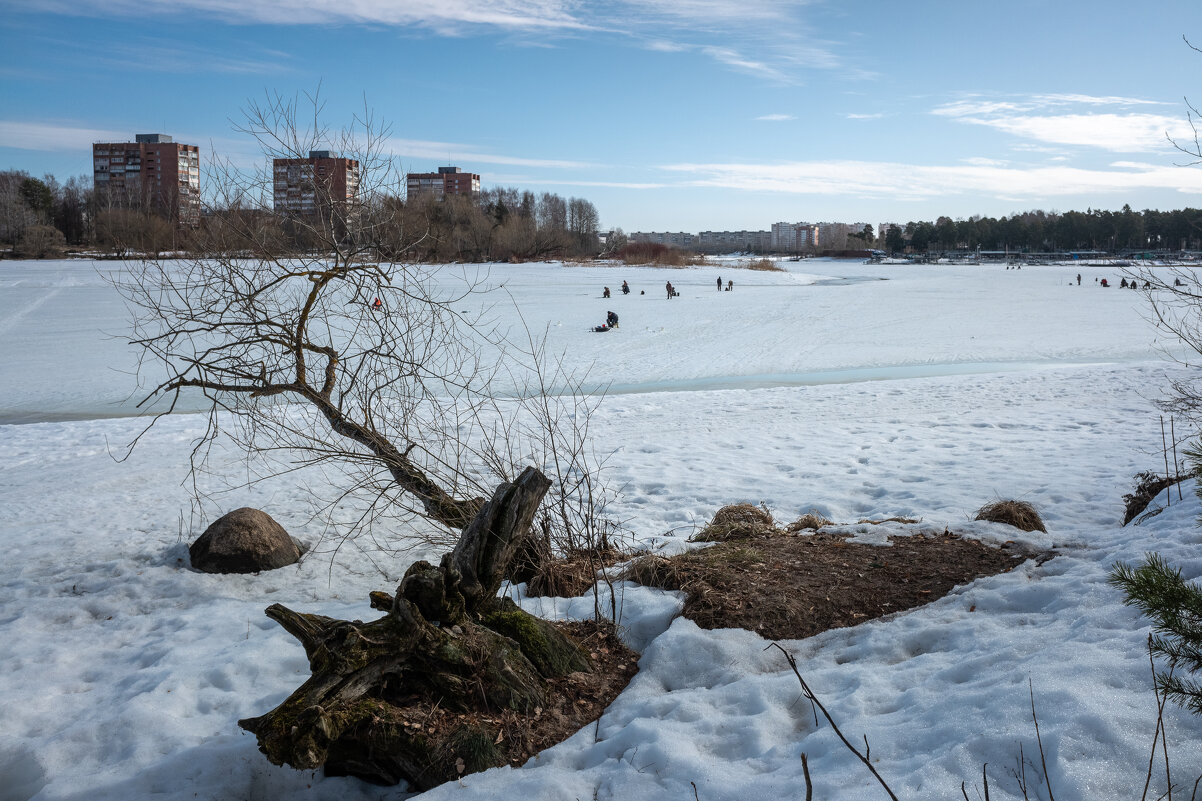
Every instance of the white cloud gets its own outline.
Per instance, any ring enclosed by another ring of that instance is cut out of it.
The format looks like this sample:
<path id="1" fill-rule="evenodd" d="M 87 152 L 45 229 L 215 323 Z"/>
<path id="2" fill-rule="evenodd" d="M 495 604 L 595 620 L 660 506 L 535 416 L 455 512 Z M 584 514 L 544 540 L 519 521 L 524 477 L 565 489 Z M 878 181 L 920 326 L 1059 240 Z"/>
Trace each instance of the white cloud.
<path id="1" fill-rule="evenodd" d="M 1021 137 L 1047 143 L 1065 145 L 1090 146 L 1117 152 L 1146 152 L 1167 146 L 1166 133 L 1177 138 L 1187 135 L 1189 131 L 1184 120 L 1167 116 L 1147 114 L 1073 114 L 1049 116 L 1019 116 L 984 118 L 960 118 L 962 122 L 986 126 Z"/>
<path id="2" fill-rule="evenodd" d="M 449 33 L 465 26 L 487 26 L 519 30 L 558 29 L 584 29 L 589 27 L 572 12 L 575 4 L 566 0 L 404 0 L 400 2 L 385 0 L 256 0 L 250 3 L 239 0 L 175 0 L 168 4 L 147 4 L 138 0 L 24 0 L 23 5 L 50 12 L 95 14 L 107 16 L 171 12 L 208 15 L 236 22 L 288 24 L 370 23 L 392 25 L 418 25 Z"/>
<path id="3" fill-rule="evenodd" d="M 845 115 L 847 119 L 856 120 L 863 120 L 880 119 L 886 116 L 882 113 L 849 113 Z"/>
<path id="4" fill-rule="evenodd" d="M 120 132 L 68 124 L 27 122 L 23 121 L 0 121 L 0 142 L 4 146 L 18 149 L 44 151 L 59 151 L 90 150 L 92 143 L 97 142 L 130 141 L 133 135 L 127 131 Z"/>
<path id="5" fill-rule="evenodd" d="M 387 143 L 387 150 L 398 156 L 431 160 L 441 164 L 454 163 L 464 166 L 474 163 L 497 164 L 528 167 L 566 169 L 595 167 L 596 165 L 587 162 L 568 160 L 526 158 L 488 153 L 471 145 L 396 138 L 392 138 Z"/>
<path id="6" fill-rule="evenodd" d="M 757 121 L 788 121 L 795 120 L 797 116 L 783 113 L 773 113 L 764 115 L 754 118 Z"/>
<path id="7" fill-rule="evenodd" d="M 685 185 L 767 192 L 913 200 L 973 193 L 1038 201 L 1050 197 L 1157 189 L 1202 194 L 1202 171 L 1167 166 L 1127 165 L 1117 169 L 1085 169 L 1057 166 L 1019 168 L 994 165 L 930 166 L 883 162 L 845 161 L 813 161 L 778 164 L 706 164 L 692 163 L 665 165 L 663 169 L 692 177 Z"/>
<path id="8" fill-rule="evenodd" d="M 1125 111 L 1130 106 L 1161 105 L 1157 102 L 1117 96 L 1106 97 L 1075 94 L 1044 94 L 1005 99 L 971 97 L 943 104 L 930 111 L 933 115 L 947 117 L 962 123 L 988 127 L 1025 139 L 1048 144 L 1098 148 L 1115 152 L 1146 152 L 1167 147 L 1166 134 L 1178 139 L 1191 133 L 1184 119 L 1146 112 Z M 1114 110 L 1099 111 L 1099 107 L 1109 107 Z"/>
<path id="9" fill-rule="evenodd" d="M 1005 166 L 1009 163 L 1007 161 L 994 159 L 983 157 L 975 157 L 963 159 L 964 163 L 974 166 Z"/>

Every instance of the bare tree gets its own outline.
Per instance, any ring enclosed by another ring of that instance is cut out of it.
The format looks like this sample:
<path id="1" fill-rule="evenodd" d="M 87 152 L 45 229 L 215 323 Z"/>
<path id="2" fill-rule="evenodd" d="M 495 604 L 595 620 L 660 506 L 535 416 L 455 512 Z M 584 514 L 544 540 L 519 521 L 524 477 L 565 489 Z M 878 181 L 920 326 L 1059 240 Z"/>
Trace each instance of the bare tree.
<path id="1" fill-rule="evenodd" d="M 1192 134 L 1189 139 L 1175 139 L 1166 132 L 1166 136 L 1173 146 L 1191 159 L 1186 166 L 1196 166 L 1202 164 L 1202 140 L 1199 136 L 1198 125 L 1202 117 L 1202 113 L 1187 97 L 1185 101 L 1187 109 L 1187 118 Z M 1189 39 L 1183 36 L 1186 45 L 1197 52 L 1202 53 L 1202 49 L 1192 44 Z"/>
<path id="2" fill-rule="evenodd" d="M 304 207 L 274 208 L 276 168 L 217 162 L 208 181 L 215 201 L 193 258 L 146 263 L 115 282 L 135 313 L 133 343 L 142 350 L 141 375 L 153 378 L 144 402 L 161 415 L 190 395 L 208 408 L 208 425 L 191 456 L 195 476 L 220 434 L 280 471 L 318 465 L 337 468 L 345 480 L 325 508 L 352 508 L 354 531 L 392 514 L 434 527 L 428 538 L 456 544 L 437 568 L 422 561 L 410 567 L 395 594 L 373 593 L 373 606 L 388 613 L 374 624 L 347 623 L 274 606 L 267 613 L 303 642 L 315 675 L 275 711 L 240 723 L 254 733 L 269 759 L 304 769 L 324 765 L 378 780 L 408 779 L 422 787 L 454 775 L 454 742 L 398 735 L 389 717 L 412 696 L 453 708 L 533 710 L 548 703 L 548 679 L 589 668 L 588 658 L 571 640 L 496 595 L 518 552 L 527 549 L 533 520 L 564 549 L 604 541 L 613 533 L 599 515 L 607 497 L 588 438 L 588 422 L 600 396 L 546 353 L 544 343 L 521 322 L 512 338 L 483 292 L 488 273 L 450 271 L 384 260 L 423 238 L 398 215 L 398 172 L 385 148 L 388 131 L 365 112 L 343 131 L 321 124 L 321 103 L 271 96 L 248 107 L 240 130 L 256 138 L 275 167 L 299 164 L 314 150 L 331 150 L 358 162 L 357 192 L 314 174 Z"/>
<path id="3" fill-rule="evenodd" d="M 1202 357 L 1202 281 L 1193 265 L 1156 268 L 1137 264 L 1123 271 L 1148 296 L 1152 320 L 1158 328 L 1176 338 L 1197 356 Z M 1193 421 L 1197 425 L 1202 423 L 1202 385 L 1194 377 L 1170 381 L 1171 395 L 1160 404 L 1167 411 Z M 1176 149 L 1190 157 L 1191 161 L 1181 166 L 1202 166 L 1202 144 L 1198 132 L 1198 121 L 1202 115 L 1186 98 L 1187 116 L 1193 137 L 1185 141 L 1166 134 Z M 1202 51 L 1185 38 L 1186 45 L 1198 52 Z M 1189 366 L 1197 366 L 1193 359 L 1182 360 Z"/>

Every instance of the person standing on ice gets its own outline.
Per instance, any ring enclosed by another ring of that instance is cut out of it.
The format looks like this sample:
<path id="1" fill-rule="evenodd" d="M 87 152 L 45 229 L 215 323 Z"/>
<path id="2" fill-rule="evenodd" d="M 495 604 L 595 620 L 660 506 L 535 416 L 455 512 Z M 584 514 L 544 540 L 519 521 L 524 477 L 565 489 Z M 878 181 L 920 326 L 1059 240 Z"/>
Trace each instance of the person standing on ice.
<path id="1" fill-rule="evenodd" d="M 1081 275 L 1078 273 L 1076 277 L 1078 287 L 1079 286 L 1081 285 Z"/>
<path id="2" fill-rule="evenodd" d="M 721 278 L 719 275 L 717 278 L 717 287 L 718 291 L 722 291 L 723 287 L 723 283 Z"/>
<path id="3" fill-rule="evenodd" d="M 666 284 L 667 299 L 668 297 L 669 301 L 673 296 L 675 290 L 669 280 Z"/>

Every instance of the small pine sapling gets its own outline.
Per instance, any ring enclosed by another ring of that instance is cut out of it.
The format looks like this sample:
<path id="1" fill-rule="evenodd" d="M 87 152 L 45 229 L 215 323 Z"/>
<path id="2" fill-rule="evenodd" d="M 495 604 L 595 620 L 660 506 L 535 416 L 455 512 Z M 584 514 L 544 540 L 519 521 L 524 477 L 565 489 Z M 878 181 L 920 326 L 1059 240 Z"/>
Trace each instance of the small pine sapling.
<path id="1" fill-rule="evenodd" d="M 1147 553 L 1144 562 L 1136 567 L 1120 562 L 1112 567 L 1109 578 L 1111 584 L 1123 590 L 1126 596 L 1124 604 L 1135 607 L 1152 619 L 1154 632 L 1149 645 L 1150 653 L 1167 661 L 1168 670 L 1155 673 L 1156 688 L 1169 699 L 1195 713 L 1202 713 L 1202 682 L 1174 674 L 1179 668 L 1189 675 L 1202 669 L 1202 588 L 1183 579 L 1180 570 L 1171 566 L 1159 553 Z"/>

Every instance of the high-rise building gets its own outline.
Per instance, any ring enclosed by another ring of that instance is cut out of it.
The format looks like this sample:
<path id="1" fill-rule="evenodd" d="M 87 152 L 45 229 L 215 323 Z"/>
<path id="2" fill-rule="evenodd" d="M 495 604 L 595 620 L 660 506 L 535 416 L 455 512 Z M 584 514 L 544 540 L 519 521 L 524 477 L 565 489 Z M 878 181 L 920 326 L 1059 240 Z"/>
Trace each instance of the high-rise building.
<path id="1" fill-rule="evenodd" d="M 785 253 L 798 252 L 817 247 L 820 239 L 818 225 L 802 222 L 794 223 L 780 222 L 772 224 L 771 231 L 771 247 L 774 251 Z"/>
<path id="2" fill-rule="evenodd" d="M 356 199 L 359 190 L 360 166 L 358 160 L 340 157 L 327 150 L 309 151 L 308 158 L 277 158 L 273 160 L 273 182 L 274 208 L 276 212 L 304 216 L 319 215 L 339 208 L 343 210 Z"/>
<path id="3" fill-rule="evenodd" d="M 199 150 L 197 146 L 175 143 L 170 136 L 159 134 L 137 134 L 134 142 L 93 143 L 94 186 L 98 195 L 117 205 L 154 207 L 181 226 L 197 226 L 200 218 Z"/>
<path id="4" fill-rule="evenodd" d="M 407 193 L 410 200 L 423 196 L 441 199 L 448 195 L 476 196 L 480 191 L 480 175 L 472 173 L 465 173 L 458 166 L 439 167 L 437 173 L 410 173 L 407 177 Z"/>

